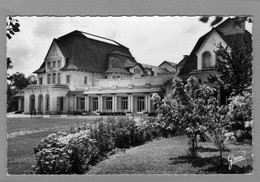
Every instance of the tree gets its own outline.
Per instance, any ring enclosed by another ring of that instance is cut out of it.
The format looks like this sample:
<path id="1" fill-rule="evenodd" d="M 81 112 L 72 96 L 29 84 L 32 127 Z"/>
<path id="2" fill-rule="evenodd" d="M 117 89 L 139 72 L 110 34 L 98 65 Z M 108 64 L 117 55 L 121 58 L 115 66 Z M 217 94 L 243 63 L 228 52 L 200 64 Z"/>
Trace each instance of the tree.
<path id="1" fill-rule="evenodd" d="M 6 35 L 8 39 L 11 39 L 13 35 L 16 35 L 14 34 L 20 31 L 19 27 L 20 27 L 19 21 L 17 19 L 13 19 L 13 18 L 9 16 L 7 20 L 6 31 L 7 31 Z"/>
<path id="2" fill-rule="evenodd" d="M 197 135 L 204 132 L 206 128 L 205 127 L 209 121 L 208 112 L 215 112 L 217 104 L 216 98 L 214 97 L 215 91 L 214 89 L 206 85 L 200 85 L 198 79 L 192 75 L 187 81 L 187 83 L 185 86 L 180 78 L 174 78 L 172 84 L 173 89 L 170 93 L 165 99 L 161 101 L 158 97 L 154 96 L 152 98 L 154 102 L 157 106 L 157 112 L 158 114 L 157 121 L 163 125 L 167 127 L 177 134 L 184 132 L 186 133 L 192 144 L 192 157 L 196 157 L 196 145 L 197 141 L 196 139 Z"/>
<path id="3" fill-rule="evenodd" d="M 231 141 L 235 141 L 234 132 L 230 131 L 231 125 L 230 119 L 231 120 L 229 113 L 228 115 L 229 110 L 228 106 L 223 105 L 219 107 L 220 106 L 215 105 L 213 109 L 209 112 L 208 113 L 206 117 L 208 122 L 205 125 L 206 129 L 204 133 L 204 134 L 207 138 L 209 140 L 216 146 L 219 152 L 219 163 L 221 168 L 223 164 L 223 152 L 226 148 L 226 145 Z"/>
<path id="4" fill-rule="evenodd" d="M 242 130 L 246 137 L 250 138 L 252 137 L 252 133 L 253 113 L 252 114 L 253 108 L 253 104 L 252 93 L 248 92 L 249 91 L 244 91 L 242 94 L 231 97 L 229 105 L 228 104 L 229 110 L 228 115 L 229 115 L 232 121 L 232 130 Z"/>
<path id="5" fill-rule="evenodd" d="M 210 24 L 210 26 L 213 26 L 219 23 L 223 20 L 223 17 L 221 16 L 215 16 L 213 20 Z M 199 18 L 199 22 L 200 21 L 204 23 L 207 23 L 209 20 L 210 16 L 203 16 Z M 252 17 L 250 16 L 243 16 L 243 21 L 248 21 L 246 22 L 252 23 Z"/>
<path id="6" fill-rule="evenodd" d="M 22 73 L 16 72 L 16 73 L 9 76 L 10 83 L 7 84 L 7 111 L 13 111 L 17 110 L 18 101 L 16 97 L 14 97 L 16 94 L 26 87 L 31 84 L 36 84 L 36 77 L 33 75 L 31 75 L 27 77 Z"/>
<path id="7" fill-rule="evenodd" d="M 214 83 L 217 88 L 233 95 L 238 95 L 243 93 L 243 91 L 248 90 L 252 84 L 252 59 L 253 61 L 252 52 L 252 43 L 250 40 L 245 42 L 245 46 L 238 45 L 238 43 L 234 43 L 231 49 L 228 47 L 224 47 L 219 43 L 217 54 L 217 62 L 216 67 L 217 75 L 210 75 L 208 79 L 209 83 Z"/>

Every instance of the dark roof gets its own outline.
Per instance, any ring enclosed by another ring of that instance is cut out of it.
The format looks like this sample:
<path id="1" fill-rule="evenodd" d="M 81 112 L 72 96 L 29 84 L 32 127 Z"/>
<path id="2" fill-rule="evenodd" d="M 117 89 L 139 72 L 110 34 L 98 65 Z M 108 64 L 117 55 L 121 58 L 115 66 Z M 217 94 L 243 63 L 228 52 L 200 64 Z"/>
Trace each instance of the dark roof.
<path id="1" fill-rule="evenodd" d="M 214 31 L 216 31 L 222 38 L 227 44 L 228 46 L 232 48 L 235 42 L 240 46 L 244 46 L 246 40 L 247 41 L 251 41 L 251 36 L 252 36 L 247 30 L 243 30 L 240 25 L 237 25 L 230 17 L 216 27 L 211 29 L 211 30 L 199 38 L 193 49 L 190 54 L 185 61 L 183 67 L 178 75 L 180 77 L 184 80 L 185 80 L 190 76 L 190 72 L 197 69 L 197 57 L 196 53 L 200 48 L 206 40 L 209 35 Z M 232 28 L 228 31 L 232 31 L 230 33 L 222 27 L 228 26 L 228 24 L 231 24 Z"/>
<path id="2" fill-rule="evenodd" d="M 169 71 L 165 68 L 162 68 L 158 66 L 148 65 L 150 64 L 143 64 L 142 62 L 143 67 L 145 67 L 145 69 L 150 70 L 151 72 L 151 70 L 157 73 L 164 73 Z"/>
<path id="3" fill-rule="evenodd" d="M 166 60 L 162 62 L 158 67 L 159 67 L 164 63 L 166 63 L 173 67 L 174 67 L 178 64 L 172 62 L 166 61 Z"/>
<path id="4" fill-rule="evenodd" d="M 177 67 L 183 67 L 183 66 L 186 62 L 187 58 L 188 60 L 188 55 L 184 55 L 183 59 L 177 64 Z"/>
<path id="5" fill-rule="evenodd" d="M 205 34 L 201 37 L 199 39 L 195 45 L 189 56 L 188 56 L 186 61 L 179 73 L 178 76 L 185 80 L 189 77 L 189 73 L 193 70 L 197 68 L 197 57 L 196 53 L 204 42 L 210 33 L 211 31 Z"/>
<path id="6" fill-rule="evenodd" d="M 66 59 L 66 64 L 60 71 L 73 70 L 79 70 L 84 71 L 99 72 L 104 73 L 108 68 L 108 60 L 109 54 L 118 54 L 130 57 L 133 62 L 136 62 L 132 56 L 128 48 L 124 46 L 113 40 L 91 34 L 85 32 L 77 31 L 77 30 L 53 40 L 58 46 Z M 45 63 L 43 63 L 39 69 L 34 72 L 38 73 L 43 71 L 45 67 Z"/>

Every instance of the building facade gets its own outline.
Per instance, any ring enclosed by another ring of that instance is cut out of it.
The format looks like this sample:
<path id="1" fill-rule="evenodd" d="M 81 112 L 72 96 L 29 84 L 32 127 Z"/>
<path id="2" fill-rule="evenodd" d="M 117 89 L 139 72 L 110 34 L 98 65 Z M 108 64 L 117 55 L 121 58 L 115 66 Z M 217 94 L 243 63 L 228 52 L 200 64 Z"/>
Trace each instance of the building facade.
<path id="1" fill-rule="evenodd" d="M 177 70 L 177 75 L 185 81 L 187 79 L 192 75 L 198 78 L 201 84 L 202 83 L 208 84 L 208 77 L 211 75 L 217 75 L 215 67 L 219 58 L 218 56 L 219 44 L 226 48 L 230 51 L 234 45 L 241 47 L 244 47 L 247 42 L 252 42 L 252 34 L 245 29 L 245 21 L 244 17 L 237 17 L 235 18 L 229 18 L 224 21 L 217 26 L 212 28 L 211 30 L 199 38 L 193 49 L 189 55 L 184 57 L 184 59 L 176 66 L 181 68 Z M 218 99 L 220 102 L 220 104 L 226 104 L 228 99 L 227 95 L 229 94 L 222 92 L 218 91 Z M 171 82 L 167 82 L 166 90 L 167 94 L 172 88 L 169 84 Z"/>
<path id="2" fill-rule="evenodd" d="M 18 94 L 19 98 L 19 110 L 24 110 L 25 115 L 34 111 L 45 114 L 53 112 L 65 113 L 69 112 L 106 113 L 150 113 L 154 111 L 151 101 L 151 95 L 156 92 L 163 97 L 165 94 L 165 82 L 175 76 L 173 71 L 168 71 L 167 69 L 149 65 L 144 65 L 137 62 L 130 52 L 128 48 L 113 40 L 79 31 L 74 31 L 56 39 L 54 39 L 41 66 L 33 73 L 37 74 L 37 85 L 30 85 L 23 90 L 23 93 Z"/>

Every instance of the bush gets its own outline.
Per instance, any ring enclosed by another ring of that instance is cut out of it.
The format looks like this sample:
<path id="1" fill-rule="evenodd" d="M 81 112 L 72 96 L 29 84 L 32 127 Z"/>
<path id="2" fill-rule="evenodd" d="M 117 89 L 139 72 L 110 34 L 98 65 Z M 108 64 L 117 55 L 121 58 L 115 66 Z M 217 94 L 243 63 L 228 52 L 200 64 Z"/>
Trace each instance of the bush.
<path id="1" fill-rule="evenodd" d="M 252 93 L 246 91 L 241 94 L 236 96 L 231 97 L 229 105 L 229 110 L 228 114 L 230 117 L 232 121 L 232 124 L 231 129 L 234 131 L 238 131 L 242 130 L 243 132 L 243 134 L 246 138 L 251 139 L 252 137 L 252 131 L 253 119 L 252 114 L 253 108 Z"/>
<path id="2" fill-rule="evenodd" d="M 52 134 L 41 140 L 34 152 L 36 160 L 36 164 L 33 168 L 35 174 L 82 174 L 86 172 L 90 166 L 94 165 L 99 161 L 106 157 L 110 153 L 118 148 L 122 149 L 140 145 L 146 142 L 162 136 L 161 131 L 161 125 L 159 125 L 153 120 L 146 120 L 138 118 L 132 119 L 126 117 L 114 118 L 109 118 L 105 121 L 101 119 L 94 120 L 91 124 L 83 124 L 73 128 L 70 128 L 70 133 L 60 132 L 57 134 Z"/>
<path id="3" fill-rule="evenodd" d="M 79 174 L 83 174 L 86 170 L 92 164 L 97 160 L 99 151 L 96 145 L 96 141 L 89 138 L 90 130 L 81 130 L 80 132 L 68 134 L 64 132 L 56 134 L 52 134 L 41 140 L 38 146 L 34 150 L 35 157 L 37 162 L 33 169 L 36 174 L 72 174 L 74 173 Z"/>

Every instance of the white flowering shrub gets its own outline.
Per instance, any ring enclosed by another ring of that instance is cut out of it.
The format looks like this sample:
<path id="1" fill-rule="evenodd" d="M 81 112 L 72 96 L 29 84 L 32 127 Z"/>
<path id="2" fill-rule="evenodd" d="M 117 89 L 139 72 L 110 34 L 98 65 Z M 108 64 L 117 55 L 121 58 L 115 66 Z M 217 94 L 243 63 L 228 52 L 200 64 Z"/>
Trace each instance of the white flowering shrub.
<path id="1" fill-rule="evenodd" d="M 88 130 L 82 130 L 76 133 L 72 133 L 68 134 L 64 132 L 56 134 L 52 134 L 41 140 L 37 147 L 34 150 L 35 157 L 37 162 L 33 169 L 36 174 L 74 174 L 72 173 L 80 174 L 84 173 L 90 165 L 94 163 L 97 158 L 99 152 L 96 146 L 96 141 L 90 138 L 89 139 L 90 131 Z"/>
<path id="2" fill-rule="evenodd" d="M 232 130 L 243 130 L 243 133 L 244 131 L 246 137 L 251 138 L 252 138 L 252 134 L 253 118 L 252 114 L 253 110 L 253 106 L 252 93 L 248 92 L 249 91 L 245 91 L 241 94 L 236 96 L 231 97 L 229 105 L 229 110 L 228 114 L 230 117 L 232 121 Z"/>
<path id="3" fill-rule="evenodd" d="M 99 161 L 106 157 L 109 152 L 111 152 L 117 148 L 128 148 L 132 146 L 136 146 L 161 136 L 160 125 L 156 124 L 153 120 L 147 120 L 140 118 L 129 119 L 128 116 L 124 118 L 110 118 L 105 121 L 102 119 L 95 120 L 90 124 L 83 124 L 74 128 L 71 128 L 69 133 L 64 132 L 60 132 L 57 134 L 52 134 L 41 140 L 37 147 L 35 148 L 34 152 L 36 160 L 36 164 L 33 168 L 35 174 L 84 174 L 89 168 L 89 167 L 94 165 Z"/>

